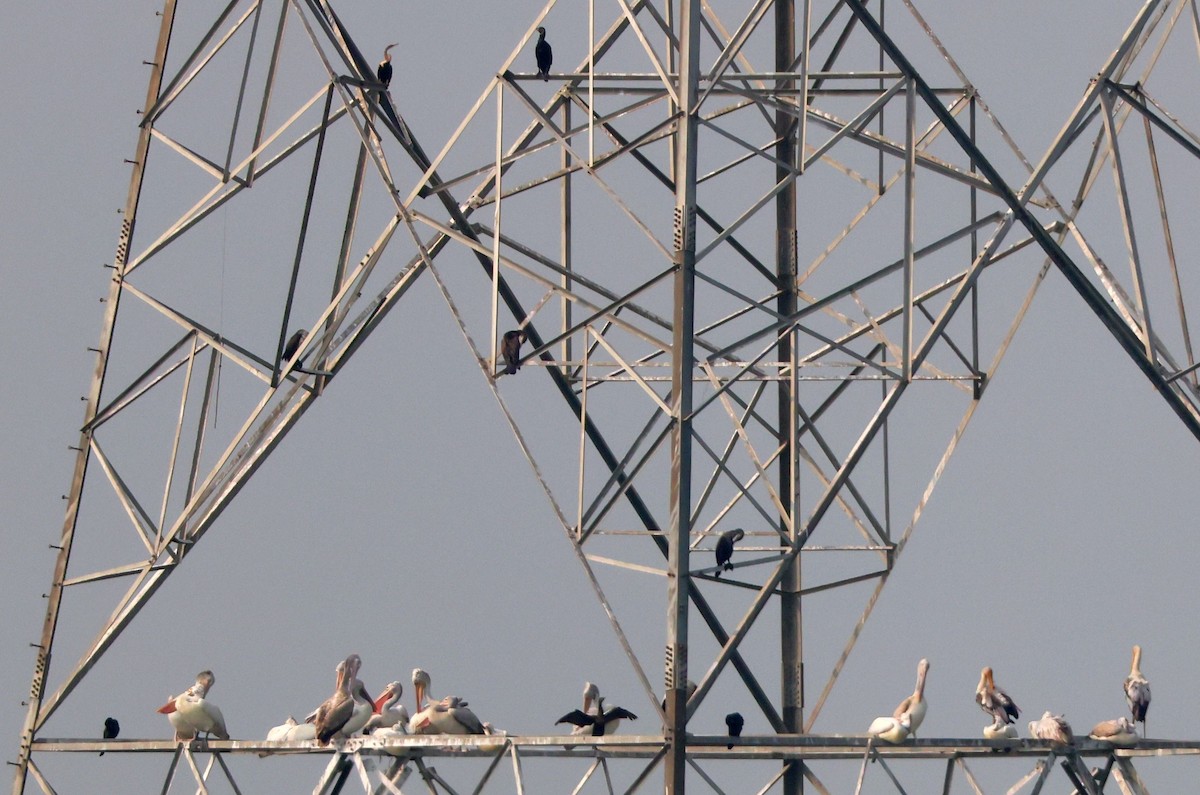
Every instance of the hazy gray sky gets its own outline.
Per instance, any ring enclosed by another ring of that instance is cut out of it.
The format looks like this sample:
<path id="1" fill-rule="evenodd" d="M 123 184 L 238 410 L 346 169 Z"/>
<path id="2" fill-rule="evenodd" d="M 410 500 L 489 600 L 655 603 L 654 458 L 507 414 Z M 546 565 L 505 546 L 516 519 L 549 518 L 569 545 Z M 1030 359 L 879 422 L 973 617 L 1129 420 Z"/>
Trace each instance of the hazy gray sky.
<path id="1" fill-rule="evenodd" d="M 467 696 L 482 718 L 517 733 L 548 734 L 588 678 L 646 720 L 635 729 L 657 732 L 656 721 L 547 504 L 433 286 L 426 279 L 341 375 L 52 722 L 51 736 L 98 736 L 105 715 L 119 717 L 127 737 L 169 737 L 169 726 L 153 709 L 206 666 L 219 678 L 214 693 L 235 738 L 258 738 L 290 713 L 300 716 L 328 694 L 334 664 L 352 650 L 364 656 L 363 677 L 375 692 L 419 665 L 432 673 L 434 693 Z M 986 720 L 970 701 L 980 668 L 987 663 L 1032 719 L 1046 709 L 1066 713 L 1078 732 L 1125 711 L 1120 689 L 1132 643 L 1141 643 L 1155 698 L 1148 726 L 1155 737 L 1192 738 L 1200 699 L 1191 683 L 1200 646 L 1192 620 L 1199 446 L 1062 278 L 1051 273 L 890 582 L 816 730 L 856 733 L 910 691 L 917 659 L 931 659 L 925 736 L 975 737 Z M 3 456 L 0 473 L 5 509 L 0 595 L 6 639 L 0 650 L 0 740 L 13 760 L 54 558 L 83 404 L 91 373 L 109 273 L 136 135 L 158 24 L 157 3 L 96 4 L 73 1 L 12 6 L 0 37 L 5 114 L 0 222 L 3 226 Z M 1133 2 L 920 3 L 930 24 L 1028 156 L 1037 161 L 1141 4 Z M 437 151 L 541 7 L 531 4 L 359 2 L 345 16 L 368 57 L 400 40 L 393 90 L 427 149 Z M 46 763 L 66 791 L 102 791 L 146 764 L 113 755 Z M 60 636 L 55 665 L 70 665 L 117 592 L 101 587 L 96 605 L 81 605 Z M 263 787 L 273 774 L 310 787 L 324 760 L 236 761 L 235 771 Z M 691 725 L 697 733 L 719 733 L 724 712 L 740 708 L 751 732 L 766 730 L 740 689 L 716 693 Z M 661 647 L 664 605 L 655 598 L 629 626 L 652 672 Z M 1194 760 L 1147 761 L 1142 773 L 1156 792 L 1197 778 Z M 585 37 L 551 26 L 559 65 L 577 62 Z M 1015 781 L 1020 764 L 997 779 Z"/>

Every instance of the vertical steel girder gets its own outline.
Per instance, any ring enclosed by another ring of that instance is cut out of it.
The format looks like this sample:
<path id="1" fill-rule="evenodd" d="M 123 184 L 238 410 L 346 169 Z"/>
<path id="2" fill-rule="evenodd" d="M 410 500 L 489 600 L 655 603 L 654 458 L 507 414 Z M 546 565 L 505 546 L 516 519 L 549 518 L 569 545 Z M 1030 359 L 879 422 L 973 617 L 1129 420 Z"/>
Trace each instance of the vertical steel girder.
<path id="1" fill-rule="evenodd" d="M 686 776 L 686 748 L 688 633 L 692 491 L 693 405 L 696 241 L 695 234 L 698 126 L 700 0 L 682 0 L 680 7 L 680 30 L 679 75 L 676 87 L 680 114 L 674 139 L 675 214 L 674 219 L 674 301 L 672 355 L 671 418 L 672 422 L 669 531 L 666 696 L 665 740 L 667 748 L 665 779 L 668 792 L 684 792 Z"/>

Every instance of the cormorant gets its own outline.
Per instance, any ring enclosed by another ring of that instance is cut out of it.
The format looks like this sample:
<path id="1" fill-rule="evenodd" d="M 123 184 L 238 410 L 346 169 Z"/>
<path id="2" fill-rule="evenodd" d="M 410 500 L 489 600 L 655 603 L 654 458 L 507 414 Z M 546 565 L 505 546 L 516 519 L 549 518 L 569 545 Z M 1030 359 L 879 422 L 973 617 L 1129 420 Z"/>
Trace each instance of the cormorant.
<path id="1" fill-rule="evenodd" d="M 542 77 L 544 81 L 548 81 L 553 58 L 551 45 L 545 39 L 546 31 L 544 27 L 537 27 L 538 40 L 535 46 L 535 54 L 538 71 L 537 75 Z"/>
<path id="2" fill-rule="evenodd" d="M 737 712 L 726 714 L 725 721 L 728 729 L 728 733 L 731 738 L 740 737 L 744 724 L 744 719 L 742 715 Z M 734 744 L 731 741 L 726 747 L 732 749 Z"/>
<path id="3" fill-rule="evenodd" d="M 376 73 L 379 81 L 386 90 L 389 87 L 393 74 L 390 51 L 393 47 L 398 46 L 398 42 L 385 47 L 383 60 L 378 64 Z"/>
<path id="4" fill-rule="evenodd" d="M 282 355 L 282 361 L 285 363 L 291 360 L 295 355 L 306 338 L 307 333 L 306 329 L 300 328 L 290 336 L 286 343 Z M 303 357 L 295 363 L 297 367 L 303 367 Z"/>
<path id="5" fill-rule="evenodd" d="M 743 538 L 745 534 L 743 530 L 739 528 L 721 534 L 716 545 L 715 556 L 718 569 L 714 576 L 720 577 L 721 571 L 732 570 L 733 566 L 730 562 L 734 549 L 734 544 Z"/>
<path id="6" fill-rule="evenodd" d="M 114 717 L 107 717 L 104 722 L 104 729 L 102 735 L 103 739 L 114 739 L 118 737 L 120 730 L 119 722 Z M 100 757 L 104 755 L 104 750 L 99 753 Z"/>
<path id="7" fill-rule="evenodd" d="M 501 351 L 506 364 L 505 374 L 510 375 L 515 374 L 520 368 L 520 347 L 526 336 L 522 330 L 509 330 L 502 336 Z"/>
<path id="8" fill-rule="evenodd" d="M 597 697 L 597 712 L 593 714 L 577 709 L 567 713 L 555 723 L 570 723 L 576 726 L 592 726 L 590 736 L 603 736 L 614 731 L 619 721 L 625 719 L 636 720 L 637 716 L 631 712 L 621 707 L 615 707 L 605 710 L 602 697 Z"/>

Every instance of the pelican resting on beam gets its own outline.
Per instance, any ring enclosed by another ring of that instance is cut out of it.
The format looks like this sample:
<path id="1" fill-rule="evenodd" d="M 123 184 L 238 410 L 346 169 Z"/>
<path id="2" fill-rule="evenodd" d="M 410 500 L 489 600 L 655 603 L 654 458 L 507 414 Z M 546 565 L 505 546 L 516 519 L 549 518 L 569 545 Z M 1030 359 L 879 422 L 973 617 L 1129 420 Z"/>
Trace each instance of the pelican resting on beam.
<path id="1" fill-rule="evenodd" d="M 928 660 L 923 658 L 919 663 L 917 669 L 917 679 L 913 693 L 902 701 L 893 713 L 893 717 L 899 720 L 903 713 L 908 713 L 910 722 L 909 734 L 915 737 L 917 730 L 923 721 L 927 710 L 927 703 L 923 695 L 926 677 L 930 666 Z"/>
<path id="2" fill-rule="evenodd" d="M 182 694 L 169 700 L 156 711 L 166 714 L 175 731 L 175 741 L 189 741 L 201 734 L 210 735 L 223 740 L 228 740 L 229 736 L 222 713 L 216 705 L 207 699 L 207 694 L 215 683 L 215 676 L 209 669 L 198 673 L 195 683 Z"/>

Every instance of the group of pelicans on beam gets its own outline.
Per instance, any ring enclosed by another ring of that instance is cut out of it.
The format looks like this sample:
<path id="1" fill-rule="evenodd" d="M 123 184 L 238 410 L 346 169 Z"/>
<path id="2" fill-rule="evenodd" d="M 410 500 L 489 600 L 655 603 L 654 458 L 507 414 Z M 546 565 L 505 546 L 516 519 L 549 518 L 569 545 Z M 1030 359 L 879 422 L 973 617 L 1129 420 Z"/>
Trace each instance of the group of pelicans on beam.
<path id="1" fill-rule="evenodd" d="M 399 681 L 390 682 L 379 697 L 373 700 L 358 676 L 363 660 L 353 653 L 337 665 L 335 691 L 300 723 L 293 718 L 269 730 L 266 740 L 298 742 L 312 740 L 323 746 L 362 734 L 385 738 L 409 735 L 468 735 L 505 734 L 479 719 L 464 700 L 454 695 L 435 700 L 429 695 L 430 677 L 422 668 L 413 669 L 412 682 L 416 697 L 416 713 L 411 716 L 399 702 L 404 689 Z M 204 735 L 221 739 L 230 739 L 222 713 L 207 696 L 216 679 L 210 670 L 199 673 L 194 684 L 181 695 L 170 698 L 158 711 L 167 715 L 178 741 L 187 742 Z M 1149 683 L 1140 671 L 1141 647 L 1134 645 L 1130 674 L 1124 679 L 1124 690 L 1132 721 L 1124 716 L 1095 725 L 1088 737 L 1126 748 L 1137 743 L 1136 722 L 1144 726 L 1151 697 Z M 892 715 L 874 719 L 866 734 L 888 743 L 900 743 L 916 735 L 929 709 L 923 693 L 930 663 L 924 659 L 919 662 L 914 692 L 899 704 Z M 555 723 L 573 725 L 572 736 L 604 736 L 614 733 L 623 720 L 637 720 L 637 716 L 623 707 L 606 707 L 596 685 L 585 682 L 582 708 L 570 711 Z M 1014 725 L 1021 712 L 1011 697 L 994 682 L 993 669 L 984 667 L 975 694 L 975 701 L 994 721 L 982 731 L 987 740 L 1015 740 L 1018 734 Z M 1040 720 L 1029 722 L 1030 737 L 1060 746 L 1074 745 L 1072 729 L 1063 717 L 1046 711 Z M 740 736 L 744 721 L 741 715 L 733 712 L 725 718 L 730 738 Z M 696 686 L 688 681 L 688 698 Z"/>
<path id="2" fill-rule="evenodd" d="M 1139 741 L 1135 725 L 1140 722 L 1144 733 L 1146 716 L 1151 698 L 1150 685 L 1140 670 L 1141 646 L 1134 645 L 1130 672 L 1123 682 L 1125 696 L 1132 720 L 1123 716 L 1096 724 L 1087 735 L 1092 739 L 1120 747 L 1132 747 Z M 899 704 L 892 715 L 875 718 L 868 730 L 868 735 L 890 743 L 900 743 L 915 735 L 927 713 L 927 703 L 923 694 L 929 663 L 923 658 L 918 665 L 917 680 L 914 692 Z M 984 738 L 993 741 L 1014 740 L 1018 737 L 1015 723 L 1021 712 L 1010 696 L 995 684 L 992 667 L 984 667 L 975 694 L 975 700 L 982 710 L 993 718 L 993 722 L 982 730 Z M 1069 748 L 1074 745 L 1074 734 L 1064 716 L 1045 711 L 1041 718 L 1028 724 L 1030 738 Z"/>
<path id="3" fill-rule="evenodd" d="M 416 696 L 416 714 L 411 716 L 400 702 L 404 686 L 398 681 L 390 682 L 378 698 L 372 699 L 358 675 L 362 664 L 361 656 L 353 654 L 337 664 L 334 693 L 298 723 L 291 715 L 286 722 L 269 730 L 266 740 L 296 742 L 314 740 L 322 746 L 362 734 L 380 737 L 415 735 L 465 735 L 506 734 L 479 719 L 464 700 L 456 695 L 436 700 L 429 695 L 430 675 L 420 668 L 413 669 L 412 683 Z M 223 740 L 230 738 L 222 712 L 207 696 L 215 683 L 215 675 L 206 669 L 198 674 L 193 685 L 181 694 L 170 698 L 158 711 L 168 716 L 176 742 L 188 742 L 202 735 Z M 578 736 L 602 736 L 613 733 L 623 720 L 637 720 L 635 713 L 621 707 L 606 707 L 597 687 L 585 682 L 582 709 L 571 710 L 556 722 L 573 724 L 572 734 Z"/>

